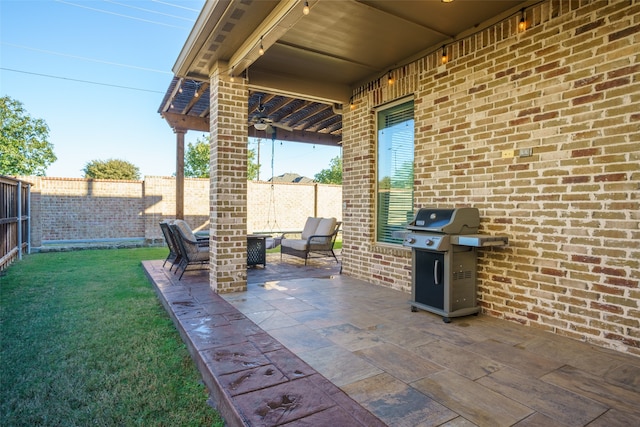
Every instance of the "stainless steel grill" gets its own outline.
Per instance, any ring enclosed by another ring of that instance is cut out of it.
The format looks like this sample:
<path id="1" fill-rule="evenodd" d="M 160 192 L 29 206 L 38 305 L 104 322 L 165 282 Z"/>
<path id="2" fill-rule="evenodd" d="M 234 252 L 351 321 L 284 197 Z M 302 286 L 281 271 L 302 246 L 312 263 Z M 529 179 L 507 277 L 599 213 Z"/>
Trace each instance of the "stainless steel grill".
<path id="1" fill-rule="evenodd" d="M 500 246 L 508 244 L 508 237 L 477 234 L 480 222 L 478 209 L 474 208 L 440 209 L 434 208 L 423 208 L 417 212 L 415 218 L 408 226 L 403 238 L 403 245 L 412 248 L 412 295 L 411 308 L 413 312 L 421 309 L 441 315 L 445 323 L 449 323 L 452 317 L 459 317 L 478 313 L 477 298 L 477 248 L 492 246 Z"/>

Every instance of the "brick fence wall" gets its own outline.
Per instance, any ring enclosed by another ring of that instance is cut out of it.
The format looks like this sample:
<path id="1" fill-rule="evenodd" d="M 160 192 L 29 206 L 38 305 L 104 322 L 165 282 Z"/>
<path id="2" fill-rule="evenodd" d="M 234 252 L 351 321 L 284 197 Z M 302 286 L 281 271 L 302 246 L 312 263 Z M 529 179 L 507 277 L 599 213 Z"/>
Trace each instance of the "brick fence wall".
<path id="1" fill-rule="evenodd" d="M 255 212 L 249 215 L 247 228 L 254 231 L 287 230 L 302 230 L 307 216 L 335 217 L 342 221 L 342 186 L 330 185 L 288 184 L 274 184 L 263 182 L 250 182 L 248 193 L 249 212 Z"/>
<path id="2" fill-rule="evenodd" d="M 390 86 L 384 78 L 354 92 L 354 109 L 343 114 L 343 146 L 345 218 L 343 257 L 344 273 L 395 288 L 410 290 L 410 250 L 375 243 L 375 107 L 409 95 L 415 99 L 415 208 L 475 206 L 481 211 L 481 233 L 508 234 L 510 246 L 479 251 L 479 299 L 485 313 L 640 356 L 640 3 L 636 1 L 550 1 L 537 4 L 526 11 L 528 30 L 518 32 L 518 15 L 448 46 L 449 61 L 442 66 L 439 51 L 393 71 L 394 83 Z M 532 157 L 518 157 L 520 148 L 533 149 Z M 516 150 L 516 157 L 502 158 L 503 150 Z"/>
<path id="3" fill-rule="evenodd" d="M 32 183 L 31 202 L 32 200 L 31 243 L 32 247 L 38 247 L 45 241 L 99 239 L 132 238 L 145 237 L 143 186 L 141 181 L 117 181 L 35 177 L 23 177 L 20 179 Z"/>
<path id="4" fill-rule="evenodd" d="M 22 177 L 19 179 L 32 183 L 31 245 L 36 248 L 49 241 L 142 238 L 149 242 L 162 241 L 163 237 L 158 224 L 162 219 L 175 217 L 175 177 L 146 177 L 144 181 L 127 181 L 93 180 L 70 178 Z M 332 216 L 341 220 L 342 195 L 340 186 L 315 184 L 274 184 L 249 181 L 248 186 L 248 231 L 297 230 L 302 229 L 307 216 Z M 185 220 L 196 230 L 209 229 L 209 179 L 185 179 L 185 197 L 184 210 Z"/>

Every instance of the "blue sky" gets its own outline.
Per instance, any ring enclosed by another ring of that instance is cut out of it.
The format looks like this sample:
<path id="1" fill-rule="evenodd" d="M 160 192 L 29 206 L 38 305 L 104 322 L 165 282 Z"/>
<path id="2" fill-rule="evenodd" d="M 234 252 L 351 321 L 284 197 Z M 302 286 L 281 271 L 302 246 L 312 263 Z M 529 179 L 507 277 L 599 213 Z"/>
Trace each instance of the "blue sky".
<path id="1" fill-rule="evenodd" d="M 43 119 L 50 128 L 49 138 L 58 160 L 48 168 L 46 175 L 54 177 L 81 177 L 84 166 L 91 160 L 124 159 L 139 167 L 142 176 L 169 176 L 175 174 L 175 135 L 157 111 L 172 77 L 171 69 L 205 1 L 202 0 L 0 0 L 0 96 L 8 96 L 21 102 L 30 116 Z M 293 172 L 310 177 L 329 166 L 330 160 L 340 154 L 339 148 L 275 141 L 274 175 Z M 261 149 L 261 180 L 271 177 L 271 141 L 263 139 Z M 186 136 L 186 143 L 204 139 L 205 135 L 191 130 Z M 256 148 L 257 141 L 250 141 L 249 148 Z"/>

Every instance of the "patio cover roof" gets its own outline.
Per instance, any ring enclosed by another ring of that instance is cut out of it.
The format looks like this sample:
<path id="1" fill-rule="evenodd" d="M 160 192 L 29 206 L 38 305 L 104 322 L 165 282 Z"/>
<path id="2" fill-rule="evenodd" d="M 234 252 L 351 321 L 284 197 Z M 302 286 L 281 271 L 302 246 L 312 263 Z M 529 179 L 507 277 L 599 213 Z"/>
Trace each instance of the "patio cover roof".
<path id="1" fill-rule="evenodd" d="M 511 17 L 516 25 L 524 8 L 536 2 L 529 0 L 456 0 L 446 3 L 440 0 L 409 1 L 349 0 L 336 1 L 316 0 L 305 1 L 293 0 L 218 0 L 206 2 L 173 68 L 174 76 L 158 111 L 174 129 L 209 131 L 209 77 L 216 63 L 226 63 L 229 76 L 248 78 L 249 91 L 249 119 L 253 118 L 259 107 L 263 107 L 262 114 L 281 126 L 277 130 L 277 139 L 333 145 L 340 144 L 342 135 L 341 108 L 347 105 L 356 90 L 419 58 L 449 46 L 456 41 L 498 21 Z M 248 124 L 250 136 L 270 136 Z M 307 16 L 302 12 L 306 2 L 311 10 Z"/>

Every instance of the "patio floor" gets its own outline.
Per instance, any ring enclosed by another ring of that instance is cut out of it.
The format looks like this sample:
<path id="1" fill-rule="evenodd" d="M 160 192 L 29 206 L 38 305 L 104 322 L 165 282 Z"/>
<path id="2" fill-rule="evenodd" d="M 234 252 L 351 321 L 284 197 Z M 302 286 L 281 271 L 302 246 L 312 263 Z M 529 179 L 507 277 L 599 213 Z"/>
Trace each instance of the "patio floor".
<path id="1" fill-rule="evenodd" d="M 625 426 L 640 425 L 640 359 L 527 327 L 482 315 L 454 319 L 445 325 L 439 316 L 422 311 L 411 313 L 408 302 L 410 295 L 340 275 L 338 266 L 331 260 L 312 260 L 306 268 L 297 258 L 286 257 L 282 264 L 277 254 L 270 254 L 266 268 L 248 269 L 248 292 L 218 295 L 209 290 L 207 270 L 187 272 L 180 281 L 159 261 L 144 261 L 143 266 L 189 349 L 218 408 L 229 425 L 369 426 Z"/>

